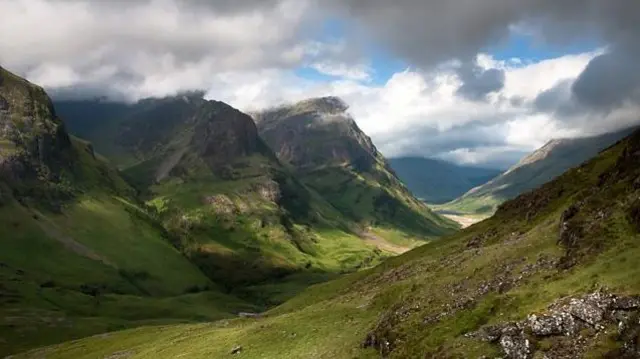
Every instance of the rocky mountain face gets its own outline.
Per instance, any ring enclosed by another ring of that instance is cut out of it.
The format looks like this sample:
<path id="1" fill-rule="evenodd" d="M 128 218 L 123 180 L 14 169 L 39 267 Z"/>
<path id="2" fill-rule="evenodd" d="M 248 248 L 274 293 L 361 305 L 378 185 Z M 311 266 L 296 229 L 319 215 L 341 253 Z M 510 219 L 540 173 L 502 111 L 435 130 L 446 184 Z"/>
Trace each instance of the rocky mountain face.
<path id="1" fill-rule="evenodd" d="M 598 154 L 602 150 L 612 145 L 629 134 L 633 130 L 630 129 L 595 137 L 553 140 L 524 158 L 516 165 L 501 175 L 486 183 L 473 189 L 451 202 L 443 206 L 444 210 L 466 214 L 492 214 L 500 204 L 521 194 L 534 189 L 546 183 L 560 175 L 569 169 L 578 165 Z"/>
<path id="2" fill-rule="evenodd" d="M 73 151 L 70 138 L 65 131 L 63 123 L 57 118 L 52 104 L 43 89 L 28 82 L 12 74 L 0 67 L 0 174 L 3 180 L 9 182 L 16 191 L 32 189 L 62 182 L 63 171 L 71 168 Z"/>
<path id="3" fill-rule="evenodd" d="M 128 180 L 136 186 L 170 233 L 174 244 L 215 281 L 229 288 L 248 286 L 299 272 L 314 273 L 318 271 L 332 273 L 352 270 L 375 263 L 389 254 L 358 238 L 357 226 L 352 220 L 343 218 L 336 208 L 282 163 L 261 137 L 251 117 L 221 102 L 205 100 L 197 93 L 158 99 L 149 99 L 128 105 L 97 102 L 68 102 L 57 104 L 60 113 L 68 117 L 71 131 L 85 135 L 96 144 L 96 149 L 120 167 Z M 76 117 L 93 109 L 97 113 L 107 113 L 106 117 L 86 123 Z M 351 155 L 348 143 L 335 158 Z M 311 156 L 311 151 L 299 157 Z M 342 262 L 335 259 L 347 256 Z"/>
<path id="4" fill-rule="evenodd" d="M 371 170 L 377 162 L 379 155 L 370 138 L 361 131 L 352 117 L 347 114 L 348 107 L 341 99 L 333 97 L 320 98 L 306 100 L 291 106 L 286 106 L 255 114 L 254 117 L 259 127 L 261 135 L 282 161 L 288 163 L 301 170 L 312 169 L 323 166 L 355 165 L 364 172 Z"/>
<path id="5" fill-rule="evenodd" d="M 456 226 L 429 211 L 424 204 L 417 200 L 398 179 L 384 157 L 379 153 L 369 137 L 362 132 L 347 111 L 349 107 L 341 100 L 333 96 L 306 100 L 289 106 L 283 106 L 253 115 L 261 135 L 283 163 L 291 165 L 303 182 L 318 192 L 347 217 L 366 226 L 385 226 L 401 228 L 405 231 L 427 236 L 439 235 Z"/>
<path id="6" fill-rule="evenodd" d="M 441 204 L 454 200 L 468 191 L 491 180 L 500 174 L 500 170 L 458 165 L 440 160 L 418 157 L 401 157 L 389 159 L 389 163 L 397 175 L 417 197 L 430 204 Z"/>
<path id="7" fill-rule="evenodd" d="M 43 89 L 5 70 L 0 67 L 0 249 L 0 317 L 6 325 L 0 326 L 0 357 L 33 347 L 104 332 L 111 323 L 119 322 L 124 327 L 132 327 L 139 319 L 162 320 L 168 312 L 156 306 L 158 301 L 181 295 L 196 288 L 224 296 L 217 286 L 169 242 L 170 235 L 135 197 L 135 192 L 122 177 L 93 151 L 92 145 L 68 134 L 50 99 Z M 212 319 L 229 316 L 230 312 L 218 311 L 216 303 L 210 303 L 212 310 L 201 314 Z M 238 308 L 251 309 L 251 305 L 228 296 L 230 302 L 239 304 Z M 189 309 L 186 313 L 173 312 L 176 317 L 188 318 L 196 312 Z M 126 315 L 132 311 L 139 313 L 137 318 Z M 200 304 L 187 298 L 195 307 Z M 102 297 L 109 298 L 103 306 Z"/>

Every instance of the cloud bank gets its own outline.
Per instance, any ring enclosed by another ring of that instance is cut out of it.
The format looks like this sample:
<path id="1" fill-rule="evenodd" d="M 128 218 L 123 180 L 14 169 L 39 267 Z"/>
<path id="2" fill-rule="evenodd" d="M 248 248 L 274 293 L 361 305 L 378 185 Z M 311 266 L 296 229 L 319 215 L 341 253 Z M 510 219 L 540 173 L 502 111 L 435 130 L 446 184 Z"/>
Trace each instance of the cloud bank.
<path id="1" fill-rule="evenodd" d="M 635 124 L 640 117 L 640 2 L 633 0 L 485 0 L 240 0 L 112 0 L 0 0 L 0 26 L 0 43 L 0 64 L 46 87 L 57 99 L 105 96 L 115 100 L 135 100 L 143 97 L 171 95 L 186 90 L 207 90 L 211 96 L 248 111 L 315 96 L 337 95 L 349 102 L 355 119 L 387 156 L 422 155 L 471 164 L 505 167 L 553 137 L 597 134 Z M 592 43 L 582 50 L 533 60 L 528 58 L 500 59 L 490 54 L 518 36 L 530 39 L 542 49 L 569 49 L 573 44 Z M 367 48 L 371 46 L 408 66 L 376 82 L 379 69 L 373 65 Z M 347 25 L 331 36 L 323 33 L 325 25 L 333 20 Z M 300 74 L 301 68 L 316 71 L 318 79 Z"/>

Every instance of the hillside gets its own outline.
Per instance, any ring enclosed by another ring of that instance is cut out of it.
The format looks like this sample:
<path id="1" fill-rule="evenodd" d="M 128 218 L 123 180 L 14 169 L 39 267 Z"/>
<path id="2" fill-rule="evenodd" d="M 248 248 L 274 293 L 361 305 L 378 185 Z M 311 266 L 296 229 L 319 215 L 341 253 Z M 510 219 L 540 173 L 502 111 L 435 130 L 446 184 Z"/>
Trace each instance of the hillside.
<path id="1" fill-rule="evenodd" d="M 233 352 L 244 358 L 468 358 L 491 357 L 524 358 L 635 358 L 639 356 L 640 272 L 635 259 L 640 255 L 639 178 L 640 133 L 636 133 L 589 162 L 568 172 L 540 188 L 503 204 L 494 217 L 446 239 L 434 241 L 373 269 L 353 274 L 336 281 L 316 286 L 260 318 L 243 319 L 217 324 L 152 327 L 114 333 L 107 337 L 95 337 L 33 352 L 26 356 L 45 355 L 49 358 L 94 358 L 126 353 L 129 358 L 172 358 L 182 354 L 192 358 L 227 357 Z"/>
<path id="2" fill-rule="evenodd" d="M 386 257 L 405 251 L 430 237 L 451 232 L 446 222 L 429 232 L 400 237 L 394 232 L 378 231 L 366 234 L 351 218 L 343 218 L 342 213 L 282 163 L 260 137 L 252 118 L 221 102 L 204 100 L 200 92 L 160 99 L 147 99 L 131 105 L 99 102 L 66 102 L 55 105 L 69 120 L 70 131 L 95 142 L 96 150 L 110 159 L 136 187 L 170 233 L 173 243 L 211 279 L 233 292 L 264 305 L 278 303 L 310 284 L 378 263 Z M 90 113 L 101 114 L 86 121 L 78 117 Z M 317 161 L 330 161 L 326 157 Z"/>
<path id="3" fill-rule="evenodd" d="M 389 159 L 389 163 L 399 178 L 413 194 L 423 201 L 432 204 L 442 204 L 454 200 L 473 188 L 488 182 L 500 174 L 501 170 L 459 165 L 440 160 L 420 157 L 399 157 Z"/>
<path id="4" fill-rule="evenodd" d="M 414 197 L 400 181 L 383 156 L 379 153 L 369 137 L 362 132 L 347 111 L 349 107 L 341 100 L 333 96 L 306 100 L 295 104 L 265 111 L 254 115 L 260 134 L 282 162 L 291 166 L 302 181 L 325 198 L 346 217 L 364 227 L 373 227 L 382 230 L 398 230 L 404 235 L 430 237 L 443 235 L 456 227 L 453 223 L 433 213 L 421 202 Z"/>
<path id="5" fill-rule="evenodd" d="M 485 215 L 491 215 L 501 203 L 540 186 L 560 175 L 567 170 L 578 165 L 591 158 L 603 150 L 629 134 L 631 130 L 617 132 L 594 137 L 552 140 L 544 146 L 524 158 L 512 168 L 487 183 L 473 189 L 449 203 L 435 207 L 438 211 L 464 214 Z"/>
<path id="6" fill-rule="evenodd" d="M 112 330 L 141 325 L 152 321 L 167 322 L 220 319 L 232 316 L 235 311 L 256 308 L 224 293 L 169 243 L 167 233 L 144 209 L 134 197 L 135 192 L 120 176 L 95 154 L 90 144 L 69 135 L 44 90 L 0 68 L 0 223 L 0 356 L 38 346 Z"/>

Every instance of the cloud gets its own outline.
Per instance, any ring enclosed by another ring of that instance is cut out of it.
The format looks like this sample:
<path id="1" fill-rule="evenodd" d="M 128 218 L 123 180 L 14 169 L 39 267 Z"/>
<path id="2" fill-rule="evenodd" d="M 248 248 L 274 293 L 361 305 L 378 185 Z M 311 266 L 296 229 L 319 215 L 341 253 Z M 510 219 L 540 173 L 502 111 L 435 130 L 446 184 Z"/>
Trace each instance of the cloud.
<path id="1" fill-rule="evenodd" d="M 493 68 L 504 73 L 504 86 L 481 101 L 460 96 L 460 88 L 464 85 L 456 66 L 429 72 L 409 69 L 395 73 L 384 83 L 380 84 L 355 80 L 347 77 L 320 82 L 302 78 L 286 71 L 277 70 L 252 73 L 231 73 L 217 76 L 208 97 L 221 100 L 247 111 L 253 111 L 279 104 L 298 101 L 306 98 L 333 95 L 339 96 L 350 105 L 349 111 L 363 130 L 370 135 L 381 152 L 389 157 L 416 155 L 439 158 L 460 163 L 506 168 L 518 161 L 521 157 L 539 147 L 552 138 L 602 133 L 619 128 L 622 124 L 600 116 L 603 122 L 581 111 L 569 117 L 556 115 L 556 109 L 565 97 L 571 97 L 571 84 L 598 52 L 593 52 L 526 64 L 510 61 L 498 61 L 487 55 L 480 55 L 475 63 L 486 71 Z M 556 93 L 560 88 L 564 94 L 556 99 Z M 347 65 L 342 65 L 346 72 L 350 72 Z M 627 115 L 628 124 L 634 121 Z M 529 80 L 533 73 L 536 80 Z"/>
<path id="2" fill-rule="evenodd" d="M 458 75 L 462 83 L 462 84 L 457 91 L 457 94 L 471 100 L 477 101 L 485 99 L 489 94 L 497 92 L 504 87 L 505 75 L 503 70 L 494 68 L 488 69 L 483 69 L 478 66 L 463 66 L 458 71 Z"/>
<path id="3" fill-rule="evenodd" d="M 582 105 L 596 109 L 610 110 L 629 102 L 640 103 L 640 49 L 640 2 L 633 0 L 604 1 L 600 0 L 488 0 L 480 1 L 458 0 L 437 1 L 427 0 L 333 0 L 332 4 L 335 12 L 347 18 L 357 19 L 361 25 L 387 48 L 421 69 L 430 69 L 453 59 L 466 63 L 472 62 L 476 55 L 505 41 L 513 35 L 534 37 L 541 44 L 562 46 L 586 39 L 598 41 L 609 48 L 607 52 L 593 59 L 572 87 L 573 94 Z M 500 88 L 502 80 L 500 72 L 494 69 L 486 73 L 462 68 L 460 95 L 473 99 L 483 98 L 485 94 Z"/>
<path id="4" fill-rule="evenodd" d="M 294 0 L 244 1 L 174 1 L 166 0 L 132 1 L 0 0 L 0 13 L 7 14 L 0 22 L 0 33 L 12 35 L 0 37 L 0 63 L 42 85 L 68 93 L 75 91 L 80 97 L 101 88 L 103 93 L 120 93 L 130 98 L 169 94 L 185 90 L 209 88 L 209 78 L 218 72 L 275 68 L 294 68 L 306 60 L 332 51 L 332 47 L 298 36 L 316 24 L 307 10 L 308 3 Z"/>
<path id="5" fill-rule="evenodd" d="M 348 101 L 353 116 L 386 155 L 424 155 L 468 163 L 506 166 L 553 137 L 601 133 L 637 122 L 640 93 L 640 2 L 633 0 L 483 0 L 241 0 L 0 0 L 0 14 L 11 14 L 0 21 L 0 38 L 0 64 L 46 87 L 57 99 L 101 96 L 130 101 L 144 97 L 170 95 L 187 90 L 208 89 L 208 97 L 222 100 L 242 109 L 254 110 L 316 96 L 337 95 Z M 486 54 L 513 36 L 525 36 L 542 45 L 560 47 L 585 39 L 601 45 L 601 49 L 539 61 L 526 59 L 498 60 Z M 394 60 L 400 60 L 409 67 L 381 80 L 367 50 L 371 47 Z M 335 35 L 322 32 L 328 20 L 346 23 Z M 311 68 L 325 76 L 301 77 L 298 70 Z"/>

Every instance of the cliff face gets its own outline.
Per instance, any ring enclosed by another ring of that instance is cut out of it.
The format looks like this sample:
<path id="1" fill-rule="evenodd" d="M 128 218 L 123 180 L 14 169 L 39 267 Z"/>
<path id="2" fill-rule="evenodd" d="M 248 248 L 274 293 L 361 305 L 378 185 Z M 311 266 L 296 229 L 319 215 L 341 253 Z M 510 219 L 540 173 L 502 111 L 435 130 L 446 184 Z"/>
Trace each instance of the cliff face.
<path id="1" fill-rule="evenodd" d="M 51 102 L 43 89 L 0 68 L 0 169 L 3 180 L 14 182 L 34 180 L 49 181 L 59 181 L 62 169 L 68 169 L 70 165 L 71 150 L 71 142 L 62 122 L 56 115 Z"/>
<path id="2" fill-rule="evenodd" d="M 379 155 L 370 138 L 361 131 L 352 117 L 346 112 L 349 107 L 341 100 L 332 96 L 302 101 L 291 106 L 287 106 L 259 113 L 254 116 L 260 130 L 260 134 L 283 162 L 287 162 L 300 169 L 310 169 L 321 166 L 356 164 L 366 170 L 372 169 Z"/>
<path id="3" fill-rule="evenodd" d="M 363 225 L 398 228 L 411 233 L 427 237 L 446 233 L 456 226 L 434 214 L 420 201 L 415 198 L 400 181 L 385 159 L 378 151 L 368 136 L 362 132 L 348 112 L 348 106 L 340 99 L 333 97 L 325 97 L 306 100 L 289 106 L 284 106 L 258 113 L 253 116 L 257 124 L 259 132 L 281 161 L 294 167 L 304 183 L 316 190 L 347 217 Z"/>

